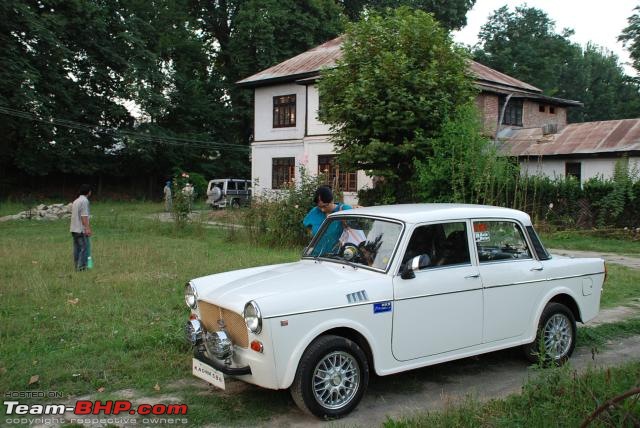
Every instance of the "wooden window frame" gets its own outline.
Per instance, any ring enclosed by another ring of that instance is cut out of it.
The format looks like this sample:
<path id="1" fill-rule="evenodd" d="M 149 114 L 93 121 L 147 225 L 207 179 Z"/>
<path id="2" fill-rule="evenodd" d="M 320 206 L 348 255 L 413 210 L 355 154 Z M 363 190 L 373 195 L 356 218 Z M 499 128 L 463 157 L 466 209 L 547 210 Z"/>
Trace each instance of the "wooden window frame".
<path id="1" fill-rule="evenodd" d="M 565 178 L 572 177 L 574 177 L 580 184 L 581 182 L 581 174 L 582 170 L 581 166 L 581 162 L 565 162 Z M 577 167 L 577 171 L 576 173 L 576 169 Z"/>
<path id="2" fill-rule="evenodd" d="M 521 98 L 512 98 L 507 105 L 503 119 L 502 125 L 523 126 L 523 118 L 524 100 Z M 501 96 L 499 104 L 499 112 L 501 112 L 505 102 L 506 98 L 502 97 Z"/>
<path id="3" fill-rule="evenodd" d="M 272 158 L 272 189 L 282 189 L 295 180 L 295 157 L 283 157 L 279 158 Z"/>
<path id="4" fill-rule="evenodd" d="M 273 128 L 296 127 L 296 107 L 297 103 L 296 94 L 289 94 L 287 95 L 279 95 L 273 97 Z"/>
<path id="5" fill-rule="evenodd" d="M 325 184 L 330 185 L 332 188 L 341 190 L 345 192 L 357 192 L 357 172 L 344 171 L 340 171 L 340 167 L 336 161 L 336 155 L 330 154 L 332 155 L 318 155 L 318 175 L 323 174 L 325 175 Z"/>

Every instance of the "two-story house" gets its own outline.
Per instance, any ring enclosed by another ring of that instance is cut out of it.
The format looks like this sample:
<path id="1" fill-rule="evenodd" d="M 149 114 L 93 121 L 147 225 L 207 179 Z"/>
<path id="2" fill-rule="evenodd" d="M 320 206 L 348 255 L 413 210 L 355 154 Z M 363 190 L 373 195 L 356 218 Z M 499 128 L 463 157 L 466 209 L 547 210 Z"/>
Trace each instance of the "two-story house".
<path id="1" fill-rule="evenodd" d="M 341 54 L 342 37 L 338 37 L 312 49 L 244 79 L 237 83 L 242 86 L 254 88 L 255 100 L 254 139 L 252 143 L 252 179 L 256 184 L 255 191 L 278 189 L 287 183 L 297 179 L 298 169 L 301 165 L 311 174 L 326 173 L 334 185 L 338 184 L 343 191 L 347 203 L 357 203 L 356 190 L 372 185 L 372 179 L 362 171 L 341 171 L 335 163 L 334 147 L 330 141 L 331 132 L 329 126 L 317 119 L 320 101 L 316 83 L 322 69 L 334 67 Z M 476 101 L 481 114 L 486 134 L 494 137 L 503 135 L 508 130 L 540 130 L 540 135 L 549 135 L 562 131 L 567 125 L 567 107 L 580 106 L 580 102 L 544 96 L 540 89 L 475 62 L 471 61 L 469 66 L 479 92 Z M 502 122 L 498 124 L 502 113 Z"/>

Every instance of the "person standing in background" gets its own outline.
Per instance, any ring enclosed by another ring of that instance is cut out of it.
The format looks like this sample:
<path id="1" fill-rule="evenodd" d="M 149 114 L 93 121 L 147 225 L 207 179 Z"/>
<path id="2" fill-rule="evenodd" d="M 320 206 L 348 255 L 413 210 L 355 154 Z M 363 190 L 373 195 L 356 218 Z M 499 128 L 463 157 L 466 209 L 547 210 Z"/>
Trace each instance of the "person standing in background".
<path id="1" fill-rule="evenodd" d="M 92 192 L 91 187 L 87 184 L 82 184 L 79 189 L 77 198 L 73 201 L 70 226 L 70 230 L 73 240 L 73 258 L 76 271 L 83 271 L 87 269 L 88 249 L 88 240 L 92 233 L 90 225 L 89 198 Z"/>
<path id="2" fill-rule="evenodd" d="M 172 208 L 172 198 L 171 181 L 167 181 L 164 187 L 164 193 L 165 211 L 167 212 L 171 212 Z"/>

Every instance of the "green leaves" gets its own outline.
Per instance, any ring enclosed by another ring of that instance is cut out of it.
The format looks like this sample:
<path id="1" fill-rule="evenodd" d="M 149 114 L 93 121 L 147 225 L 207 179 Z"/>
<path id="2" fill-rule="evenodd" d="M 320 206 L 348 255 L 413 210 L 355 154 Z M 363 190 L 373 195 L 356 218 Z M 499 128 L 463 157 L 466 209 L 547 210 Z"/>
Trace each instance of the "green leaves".
<path id="1" fill-rule="evenodd" d="M 415 173 L 414 159 L 421 159 L 432 153 L 431 140 L 441 134 L 443 124 L 458 108 L 471 100 L 473 91 L 471 78 L 467 74 L 466 58 L 463 53 L 455 49 L 446 31 L 427 13 L 406 8 L 401 8 L 383 15 L 374 13 L 368 15 L 360 22 L 349 25 L 343 46 L 343 57 L 336 68 L 324 72 L 319 87 L 323 103 L 322 119 L 333 125 L 334 139 L 342 163 L 349 168 L 371 171 L 372 175 L 385 177 L 385 184 L 393 188 L 398 202 L 413 200 L 414 196 L 410 183 Z"/>

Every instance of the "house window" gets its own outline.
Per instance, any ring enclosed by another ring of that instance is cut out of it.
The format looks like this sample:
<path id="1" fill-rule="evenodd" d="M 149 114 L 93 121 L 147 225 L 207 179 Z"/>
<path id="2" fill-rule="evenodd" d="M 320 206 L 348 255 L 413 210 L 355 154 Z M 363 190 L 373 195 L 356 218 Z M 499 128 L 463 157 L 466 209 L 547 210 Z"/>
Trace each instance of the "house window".
<path id="1" fill-rule="evenodd" d="M 277 96 L 273 97 L 273 128 L 288 127 L 292 127 L 296 126 L 296 94 L 291 95 Z"/>
<path id="2" fill-rule="evenodd" d="M 513 99 L 512 97 L 506 107 L 502 124 L 505 125 L 522 126 L 523 100 L 521 99 Z M 500 97 L 499 110 L 501 112 L 506 98 Z"/>
<path id="3" fill-rule="evenodd" d="M 295 157 L 289 157 L 287 158 L 272 158 L 272 189 L 281 189 L 294 180 L 295 176 Z"/>
<path id="4" fill-rule="evenodd" d="M 566 178 L 573 177 L 579 182 L 581 182 L 581 163 L 579 162 L 566 162 L 565 167 L 565 176 Z"/>
<path id="5" fill-rule="evenodd" d="M 543 112 L 543 114 L 546 110 L 546 106 L 542 104 L 540 104 L 539 107 L 539 112 Z"/>
<path id="6" fill-rule="evenodd" d="M 341 171 L 341 170 L 336 160 L 336 155 L 320 155 L 318 158 L 318 174 L 325 174 L 325 183 L 331 186 L 335 189 L 339 189 L 343 191 L 352 192 L 357 192 L 357 173 L 355 172 Z"/>
<path id="7" fill-rule="evenodd" d="M 555 114 L 555 107 L 551 106 L 549 108 L 549 113 L 551 114 Z"/>

